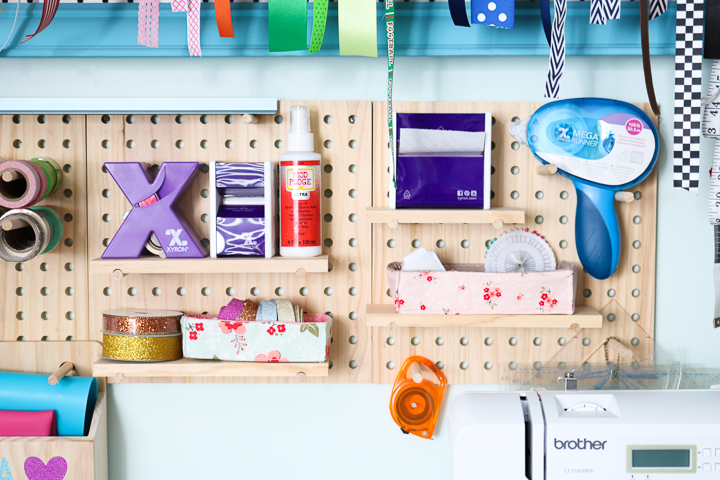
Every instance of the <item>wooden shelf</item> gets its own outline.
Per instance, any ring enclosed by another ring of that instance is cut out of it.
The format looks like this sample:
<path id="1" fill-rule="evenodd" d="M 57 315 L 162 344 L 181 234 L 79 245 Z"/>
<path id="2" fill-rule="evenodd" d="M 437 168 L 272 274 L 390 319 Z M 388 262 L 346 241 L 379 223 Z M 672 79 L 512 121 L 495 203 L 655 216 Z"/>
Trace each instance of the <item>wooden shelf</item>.
<path id="1" fill-rule="evenodd" d="M 328 255 L 322 255 L 317 257 L 310 257 L 294 258 L 277 256 L 270 258 L 237 258 L 165 259 L 155 257 L 134 259 L 106 259 L 98 258 L 90 262 L 90 272 L 94 274 L 113 274 L 113 278 L 121 278 L 125 275 L 134 274 L 192 274 L 196 273 L 211 274 L 254 273 L 294 273 L 301 277 L 308 273 L 328 273 Z"/>
<path id="2" fill-rule="evenodd" d="M 366 322 L 367 326 L 382 327 L 395 325 L 401 327 L 475 327 L 498 328 L 569 328 L 574 331 L 584 328 L 602 328 L 603 315 L 588 306 L 576 306 L 574 315 L 535 315 L 531 314 L 513 315 L 494 314 L 486 315 L 397 314 L 394 305 L 368 305 Z"/>
<path id="3" fill-rule="evenodd" d="M 168 362 L 128 362 L 118 361 L 101 358 L 93 364 L 93 376 L 100 377 L 108 377 L 108 382 L 121 381 L 127 378 L 169 377 L 295 377 L 301 382 L 307 377 L 327 377 L 329 370 L 329 362 L 319 363 L 274 363 L 240 362 L 192 359 L 186 358 Z"/>
<path id="4" fill-rule="evenodd" d="M 525 223 L 525 211 L 520 209 L 500 207 L 485 210 L 481 209 L 393 209 L 381 207 L 368 207 L 365 212 L 366 221 L 373 223 L 387 223 L 391 228 L 395 228 L 398 224 L 429 223 L 454 224 L 492 224 L 497 228 L 501 228 L 505 224 L 520 224 Z"/>

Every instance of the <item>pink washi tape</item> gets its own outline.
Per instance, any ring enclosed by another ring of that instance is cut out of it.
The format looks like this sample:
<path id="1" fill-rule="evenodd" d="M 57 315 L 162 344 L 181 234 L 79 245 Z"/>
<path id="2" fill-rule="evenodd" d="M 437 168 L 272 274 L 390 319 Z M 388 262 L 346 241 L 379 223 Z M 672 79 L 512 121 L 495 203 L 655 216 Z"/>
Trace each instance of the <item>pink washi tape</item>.
<path id="1" fill-rule="evenodd" d="M 24 162 L 16 161 L 10 161 L 0 164 L 0 205 L 7 208 L 15 209 L 24 208 L 33 204 L 36 198 L 41 197 L 44 192 L 40 175 L 34 167 Z M 5 181 L 5 172 L 9 173 L 12 179 L 9 181 Z"/>
<path id="2" fill-rule="evenodd" d="M 39 191 L 38 196 L 33 200 L 31 206 L 37 203 L 43 199 L 44 195 L 47 190 L 49 181 L 46 173 L 41 166 L 31 161 L 20 160 L 19 162 L 21 162 L 34 168 L 37 172 L 39 176 L 41 184 Z"/>

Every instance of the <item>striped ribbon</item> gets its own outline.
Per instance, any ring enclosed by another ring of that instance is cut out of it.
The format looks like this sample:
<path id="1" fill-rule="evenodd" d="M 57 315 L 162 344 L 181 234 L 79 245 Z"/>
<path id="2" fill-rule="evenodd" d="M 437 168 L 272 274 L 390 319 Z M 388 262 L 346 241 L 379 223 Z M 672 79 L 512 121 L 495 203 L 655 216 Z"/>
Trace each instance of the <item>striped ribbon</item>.
<path id="1" fill-rule="evenodd" d="M 45 0 L 43 4 L 42 14 L 41 18 L 40 23 L 35 33 L 26 36 L 20 43 L 24 43 L 38 34 L 50 25 L 57 11 L 60 1 L 61 0 Z M 18 8 L 19 10 L 19 3 Z"/>
<path id="2" fill-rule="evenodd" d="M 564 71 L 565 61 L 565 23 L 567 11 L 567 7 L 566 0 L 555 0 L 554 10 L 555 16 L 554 16 L 551 40 L 551 48 L 548 74 L 545 89 L 545 97 L 559 99 L 560 83 Z"/>
<path id="3" fill-rule="evenodd" d="M 668 4 L 668 0 L 650 0 L 649 5 L 650 11 L 649 15 L 649 19 L 651 20 L 660 16 L 667 11 Z"/>
<path id="4" fill-rule="evenodd" d="M 601 25 L 605 25 L 607 22 L 607 9 L 605 6 L 606 0 L 591 0 L 590 24 Z"/>
<path id="5" fill-rule="evenodd" d="M 395 150 L 394 139 L 393 116 L 393 106 L 392 102 L 393 98 L 394 57 L 394 0 L 385 0 L 385 14 L 388 57 L 388 94 L 387 117 L 390 153 L 391 154 L 390 163 L 393 170 L 393 181 L 395 184 Z M 398 188 L 394 184 L 393 188 Z"/>

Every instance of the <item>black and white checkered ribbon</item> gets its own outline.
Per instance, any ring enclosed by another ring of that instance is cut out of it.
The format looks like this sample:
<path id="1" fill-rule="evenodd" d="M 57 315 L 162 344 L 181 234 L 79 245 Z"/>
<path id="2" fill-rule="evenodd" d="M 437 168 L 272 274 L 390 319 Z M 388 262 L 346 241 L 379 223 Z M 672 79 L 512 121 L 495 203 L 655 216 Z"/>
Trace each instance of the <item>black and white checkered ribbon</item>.
<path id="1" fill-rule="evenodd" d="M 565 23 L 567 12 L 567 5 L 566 0 L 555 0 L 554 5 L 554 16 L 552 28 L 551 43 L 551 48 L 549 62 L 549 68 L 545 88 L 545 97 L 557 99 L 559 96 L 561 78 L 564 72 L 565 60 Z"/>
<path id="2" fill-rule="evenodd" d="M 698 193 L 700 170 L 700 140 L 702 64 L 704 13 L 704 0 L 677 0 L 675 75 L 674 134 L 674 188 L 684 189 L 696 194 Z"/>
<path id="3" fill-rule="evenodd" d="M 649 5 L 649 20 L 655 19 L 660 16 L 667 11 L 668 4 L 668 0 L 650 0 Z"/>

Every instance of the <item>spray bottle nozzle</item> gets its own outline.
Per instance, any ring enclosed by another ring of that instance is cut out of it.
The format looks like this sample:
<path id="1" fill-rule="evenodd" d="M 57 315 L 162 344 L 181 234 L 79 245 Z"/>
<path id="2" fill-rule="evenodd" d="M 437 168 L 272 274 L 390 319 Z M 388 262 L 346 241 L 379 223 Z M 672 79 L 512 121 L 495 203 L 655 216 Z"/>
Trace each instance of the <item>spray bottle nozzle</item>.
<path id="1" fill-rule="evenodd" d="M 314 137 L 310 129 L 310 115 L 309 106 L 304 105 L 302 106 L 292 106 L 290 112 L 290 131 L 288 137 L 288 151 L 303 151 L 312 152 L 314 149 Z"/>

